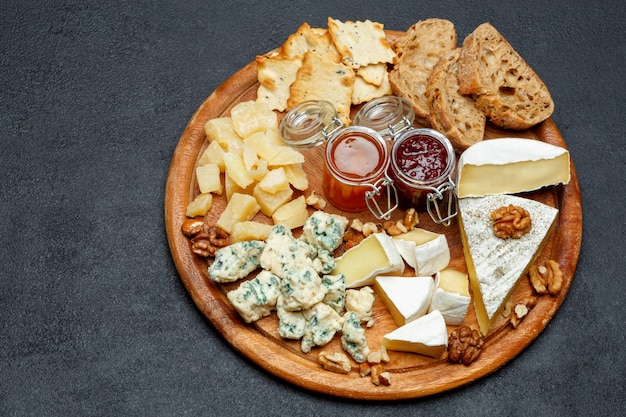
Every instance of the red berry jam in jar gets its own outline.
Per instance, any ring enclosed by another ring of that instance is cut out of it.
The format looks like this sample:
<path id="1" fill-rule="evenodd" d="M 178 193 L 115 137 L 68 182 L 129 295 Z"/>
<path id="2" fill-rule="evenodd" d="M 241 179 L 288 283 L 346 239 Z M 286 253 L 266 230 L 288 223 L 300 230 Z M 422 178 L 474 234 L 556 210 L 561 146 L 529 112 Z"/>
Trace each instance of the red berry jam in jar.
<path id="1" fill-rule="evenodd" d="M 445 136 L 433 129 L 412 129 L 404 132 L 395 139 L 391 154 L 390 174 L 400 195 L 410 202 L 414 206 L 421 206 L 424 202 L 424 196 L 430 193 L 435 192 L 443 186 L 450 186 L 454 187 L 452 177 L 456 163 L 456 157 L 451 144 Z"/>
<path id="2" fill-rule="evenodd" d="M 349 212 L 360 212 L 368 209 L 366 194 L 374 189 L 377 182 L 384 178 L 389 164 L 389 156 L 384 139 L 375 131 L 366 127 L 352 126 L 340 130 L 328 140 L 326 150 L 322 189 L 329 202 L 339 209 Z"/>

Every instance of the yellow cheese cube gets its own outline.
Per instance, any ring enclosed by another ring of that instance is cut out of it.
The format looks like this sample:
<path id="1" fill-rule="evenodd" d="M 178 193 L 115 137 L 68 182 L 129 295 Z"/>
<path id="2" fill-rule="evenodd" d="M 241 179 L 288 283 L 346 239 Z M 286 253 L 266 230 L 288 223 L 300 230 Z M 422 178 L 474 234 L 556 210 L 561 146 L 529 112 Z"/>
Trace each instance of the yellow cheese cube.
<path id="1" fill-rule="evenodd" d="M 243 143 L 241 138 L 237 133 L 234 128 L 232 120 L 230 117 L 222 117 L 209 120 L 204 127 L 205 133 L 209 142 L 216 141 L 225 151 L 230 152 L 241 153 Z"/>
<path id="2" fill-rule="evenodd" d="M 307 207 L 304 196 L 300 196 L 277 209 L 272 216 L 272 218 L 275 224 L 282 224 L 291 229 L 303 226 L 308 218 L 308 214 Z"/>
<path id="3" fill-rule="evenodd" d="M 259 157 L 268 161 L 278 153 L 279 148 L 285 145 L 276 128 L 268 128 L 268 129 L 254 133 L 244 139 L 244 143 L 249 146 L 250 146 L 256 150 Z"/>
<path id="4" fill-rule="evenodd" d="M 197 166 L 205 165 L 211 163 L 215 164 L 219 167 L 221 172 L 224 172 L 225 168 L 224 161 L 223 157 L 225 152 L 218 142 L 213 142 L 208 143 L 209 144 L 200 157 L 197 162 Z"/>
<path id="5" fill-rule="evenodd" d="M 277 116 L 266 103 L 251 101 L 242 102 L 234 106 L 231 110 L 231 117 L 233 122 L 233 126 L 236 132 L 243 138 L 245 138 L 256 132 L 264 130 L 267 128 L 278 126 Z"/>
<path id="6" fill-rule="evenodd" d="M 295 164 L 300 164 L 304 163 L 305 159 L 303 154 L 294 148 L 285 145 L 278 147 L 277 151 L 273 157 L 268 160 L 268 165 L 272 167 Z"/>
<path id="7" fill-rule="evenodd" d="M 245 168 L 249 171 L 255 167 L 259 160 L 256 150 L 250 146 L 244 143 L 242 150 L 242 157 L 244 162 Z"/>
<path id="8" fill-rule="evenodd" d="M 292 164 L 283 166 L 289 182 L 294 188 L 298 190 L 303 191 L 307 189 L 309 184 L 307 176 L 303 168 L 303 164 Z"/>
<path id="9" fill-rule="evenodd" d="M 245 188 L 252 184 L 255 181 L 248 174 L 242 156 L 236 153 L 230 152 L 226 152 L 224 155 L 224 161 L 226 170 L 233 181 L 240 187 Z"/>
<path id="10" fill-rule="evenodd" d="M 246 194 L 234 193 L 223 212 L 221 214 L 216 224 L 219 227 L 230 234 L 232 231 L 235 224 L 239 222 L 251 220 L 261 208 L 254 197 Z"/>
<path id="11" fill-rule="evenodd" d="M 233 243 L 241 241 L 258 240 L 266 240 L 268 237 L 272 229 L 272 225 L 251 221 L 243 221 L 235 224 L 230 235 L 230 242 Z"/>
<path id="12" fill-rule="evenodd" d="M 290 188 L 290 185 L 284 169 L 281 167 L 276 169 L 270 170 L 264 178 L 258 184 L 261 189 L 269 193 L 275 193 Z"/>
<path id="13" fill-rule="evenodd" d="M 252 195 L 256 183 L 251 183 L 248 187 L 244 188 L 241 187 L 234 182 L 228 172 L 226 172 L 225 177 L 224 187 L 227 200 L 229 201 L 234 193 L 236 193 Z"/>
<path id="14" fill-rule="evenodd" d="M 223 190 L 222 191 L 222 186 L 219 167 L 215 164 L 205 164 L 207 165 L 198 166 L 196 169 L 196 176 L 198 185 L 201 193 L 210 193 L 212 192 L 221 195 Z"/>
<path id="15" fill-rule="evenodd" d="M 198 216 L 204 216 L 210 209 L 212 205 L 212 194 L 208 193 L 201 193 L 190 203 L 188 205 L 186 211 L 186 216 L 192 218 Z"/>
<path id="16" fill-rule="evenodd" d="M 257 202 L 260 206 L 263 213 L 268 216 L 272 216 L 277 209 L 290 201 L 293 195 L 293 190 L 289 187 L 283 190 L 272 193 L 265 191 L 257 184 L 254 188 L 252 195 L 256 198 Z"/>
<path id="17" fill-rule="evenodd" d="M 252 169 L 248 171 L 248 175 L 256 181 L 258 181 L 262 180 L 269 171 L 267 161 L 263 159 L 259 159 L 256 164 L 256 166 Z"/>

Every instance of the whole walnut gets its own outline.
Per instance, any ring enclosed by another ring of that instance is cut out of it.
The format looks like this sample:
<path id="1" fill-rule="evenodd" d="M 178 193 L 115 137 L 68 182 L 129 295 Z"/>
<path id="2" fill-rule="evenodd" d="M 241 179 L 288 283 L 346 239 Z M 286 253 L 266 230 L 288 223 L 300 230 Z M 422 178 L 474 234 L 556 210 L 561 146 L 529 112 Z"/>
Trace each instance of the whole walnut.
<path id="1" fill-rule="evenodd" d="M 483 344 L 483 339 L 478 330 L 472 329 L 468 326 L 463 325 L 453 331 L 450 335 L 448 345 L 448 361 L 455 363 L 462 363 L 467 366 L 476 360 L 480 355 Z"/>

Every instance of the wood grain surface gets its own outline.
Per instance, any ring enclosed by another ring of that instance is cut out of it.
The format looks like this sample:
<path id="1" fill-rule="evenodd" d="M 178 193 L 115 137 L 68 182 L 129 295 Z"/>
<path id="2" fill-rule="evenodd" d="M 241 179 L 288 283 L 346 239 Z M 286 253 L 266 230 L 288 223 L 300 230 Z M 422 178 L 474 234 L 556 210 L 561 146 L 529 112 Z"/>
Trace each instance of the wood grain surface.
<path id="1" fill-rule="evenodd" d="M 361 378 L 355 366 L 350 374 L 344 375 L 323 370 L 316 359 L 321 348 L 315 348 L 308 355 L 300 351 L 300 342 L 283 339 L 278 334 L 276 313 L 253 324 L 245 324 L 227 300 L 226 293 L 237 287 L 238 283 L 223 285 L 212 282 L 207 276 L 207 261 L 191 253 L 189 240 L 180 231 L 187 205 L 198 193 L 194 174 L 196 160 L 207 145 L 203 127 L 209 119 L 229 115 L 231 107 L 242 101 L 255 99 L 257 86 L 256 63 L 252 62 L 236 73 L 210 95 L 200 106 L 187 125 L 174 152 L 167 180 L 165 196 L 165 223 L 170 250 L 181 279 L 194 302 L 203 314 L 235 349 L 265 370 L 291 383 L 312 391 L 339 397 L 381 401 L 422 397 L 454 389 L 488 375 L 514 358 L 534 340 L 548 324 L 565 298 L 575 273 L 582 239 L 582 208 L 577 175 L 572 161 L 570 184 L 550 187 L 523 195 L 560 209 L 556 227 L 538 260 L 554 259 L 561 265 L 565 280 L 563 288 L 557 296 L 544 295 L 518 328 L 514 329 L 500 316 L 487 336 L 481 356 L 470 367 L 410 353 L 390 352 L 391 362 L 384 367 L 391 375 L 391 386 L 374 386 L 369 377 Z M 550 119 L 526 131 L 506 131 L 488 125 L 484 138 L 511 137 L 535 138 L 561 147 L 567 147 L 556 125 Z M 451 251 L 451 268 L 467 271 L 456 219 L 447 227 L 434 224 L 427 213 L 420 212 L 420 227 L 446 235 Z M 379 349 L 384 334 L 398 328 L 378 296 L 374 305 L 375 325 L 365 331 L 371 350 Z M 321 193 L 321 175 L 324 146 L 304 151 L 306 160 L 305 167 L 310 183 L 307 196 L 313 189 Z M 533 292 L 527 280 L 523 279 L 512 294 L 512 301 L 521 300 Z M 351 219 L 357 217 L 364 221 L 373 220 L 369 213 L 344 213 L 329 206 L 326 211 L 341 214 Z M 225 198 L 218 197 L 208 215 L 217 218 L 226 204 Z M 472 303 L 464 323 L 478 328 Z M 338 334 L 325 350 L 342 351 Z M 254 220 L 269 223 L 270 219 L 259 213 Z M 401 32 L 387 32 L 387 36 L 392 40 Z M 400 218 L 404 213 L 398 211 L 394 217 Z"/>

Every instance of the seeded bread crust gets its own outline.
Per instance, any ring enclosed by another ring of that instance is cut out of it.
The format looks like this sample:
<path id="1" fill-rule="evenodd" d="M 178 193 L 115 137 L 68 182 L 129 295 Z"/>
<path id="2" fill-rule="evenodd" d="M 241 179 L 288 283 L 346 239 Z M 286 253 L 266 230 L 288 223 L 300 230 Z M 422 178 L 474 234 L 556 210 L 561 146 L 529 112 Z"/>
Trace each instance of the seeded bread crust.
<path id="1" fill-rule="evenodd" d="M 445 135 L 451 142 L 456 152 L 461 153 L 471 145 L 483 140 L 486 122 L 486 115 L 476 107 L 473 98 L 460 94 L 457 79 L 458 60 L 462 49 L 458 48 L 443 56 L 434 67 L 428 79 L 426 90 L 430 111 L 430 122 L 432 127 Z"/>
<path id="2" fill-rule="evenodd" d="M 389 75 L 389 79 L 392 90 L 395 95 L 406 98 L 412 105 L 415 115 L 415 123 L 425 127 L 430 127 L 430 108 L 425 94 L 427 80 L 433 68 L 441 56 L 457 47 L 457 34 L 453 23 L 444 19 L 433 18 L 417 22 L 409 28 L 405 34 L 392 45 L 396 55 L 394 66 Z"/>
<path id="3" fill-rule="evenodd" d="M 554 103 L 548 90 L 540 78 L 507 41 L 490 23 L 483 23 L 464 39 L 458 63 L 457 78 L 461 94 L 473 95 L 477 107 L 487 116 L 494 125 L 508 129 L 526 129 L 537 124 L 550 117 L 554 110 Z"/>

